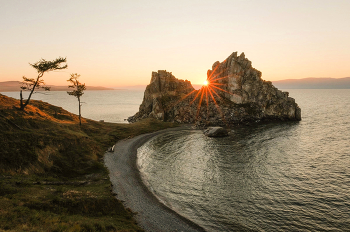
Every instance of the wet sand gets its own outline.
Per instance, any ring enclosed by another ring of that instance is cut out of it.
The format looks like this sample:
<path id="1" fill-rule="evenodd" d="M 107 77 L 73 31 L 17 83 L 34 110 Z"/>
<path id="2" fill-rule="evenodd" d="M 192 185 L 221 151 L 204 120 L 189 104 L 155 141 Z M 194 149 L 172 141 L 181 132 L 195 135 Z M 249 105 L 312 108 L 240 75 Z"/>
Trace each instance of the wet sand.
<path id="1" fill-rule="evenodd" d="M 158 232 L 169 231 L 184 231 L 188 232 L 195 231 L 204 231 L 204 229 L 173 211 L 158 201 L 157 199 L 142 182 L 140 174 L 136 164 L 137 154 L 137 149 L 150 139 L 155 136 L 170 130 L 181 130 L 185 127 L 180 127 L 178 128 L 173 128 L 152 133 L 140 135 L 131 139 L 119 141 L 115 146 L 114 152 L 107 152 L 104 157 L 104 161 L 110 173 L 110 179 L 113 185 L 113 192 L 117 194 L 117 199 L 124 201 L 124 206 L 129 208 L 133 211 L 137 213 L 135 217 L 139 225 L 146 231 Z"/>

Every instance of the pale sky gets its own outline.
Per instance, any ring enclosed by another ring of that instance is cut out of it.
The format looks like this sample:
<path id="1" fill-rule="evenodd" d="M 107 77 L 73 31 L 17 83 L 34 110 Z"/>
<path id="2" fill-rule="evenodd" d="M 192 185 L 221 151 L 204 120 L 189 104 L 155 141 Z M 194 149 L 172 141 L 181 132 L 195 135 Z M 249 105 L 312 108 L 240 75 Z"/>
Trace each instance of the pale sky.
<path id="1" fill-rule="evenodd" d="M 341 78 L 350 76 L 350 0 L 197 0 L 149 0 L 145 1 L 129 0 L 59 1 L 43 0 L 0 0 L 0 81 L 21 80 L 23 75 L 30 78 L 36 77 L 36 71 L 27 63 L 34 63 L 42 58 L 52 60 L 59 57 L 67 57 L 68 69 L 63 71 L 45 74 L 44 79 L 47 84 L 66 85 L 70 73 L 81 74 L 80 80 L 88 85 L 113 86 L 142 85 L 149 83 L 152 71 L 165 70 L 173 73 L 177 78 L 190 80 L 194 84 L 201 84 L 206 78 L 207 71 L 215 61 L 223 61 L 233 52 L 244 52 L 247 58 L 252 61 L 253 67 L 261 71 L 265 80 L 299 79 L 309 77 L 326 77 Z"/>

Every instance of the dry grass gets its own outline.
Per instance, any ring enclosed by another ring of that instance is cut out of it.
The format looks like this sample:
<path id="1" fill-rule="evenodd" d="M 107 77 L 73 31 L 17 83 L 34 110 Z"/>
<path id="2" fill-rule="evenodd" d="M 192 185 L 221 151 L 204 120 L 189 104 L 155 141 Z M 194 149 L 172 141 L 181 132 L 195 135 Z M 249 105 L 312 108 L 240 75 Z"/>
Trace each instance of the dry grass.
<path id="1" fill-rule="evenodd" d="M 176 125 L 155 120 L 147 120 L 132 124 L 102 123 L 86 119 L 80 128 L 78 116 L 70 113 L 61 108 L 39 101 L 32 101 L 23 112 L 18 109 L 19 101 L 0 94 L 0 230 L 15 231 L 140 231 L 133 218 L 133 213 L 125 208 L 111 193 L 111 189 L 107 171 L 102 162 L 104 152 L 111 146 L 121 139 L 130 138 L 143 133 L 151 132 Z"/>

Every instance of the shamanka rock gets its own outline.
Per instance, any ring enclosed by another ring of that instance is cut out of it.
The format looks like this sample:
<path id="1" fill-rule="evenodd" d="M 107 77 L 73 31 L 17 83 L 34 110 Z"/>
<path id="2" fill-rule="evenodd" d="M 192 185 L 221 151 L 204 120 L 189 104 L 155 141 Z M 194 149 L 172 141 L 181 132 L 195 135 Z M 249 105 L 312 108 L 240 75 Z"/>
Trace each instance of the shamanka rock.
<path id="1" fill-rule="evenodd" d="M 150 117 L 165 121 L 184 123 L 196 123 L 197 125 L 214 126 L 224 126 L 250 123 L 260 121 L 283 120 L 288 120 L 301 121 L 301 110 L 293 98 L 289 97 L 289 92 L 283 92 L 274 87 L 270 81 L 261 80 L 261 72 L 252 67 L 251 62 L 247 59 L 243 52 L 239 57 L 235 51 L 227 59 L 220 63 L 219 61 L 215 62 L 207 74 L 208 85 L 203 87 L 199 90 L 194 90 L 190 82 L 176 79 L 171 73 L 161 70 L 152 73 L 151 83 L 146 87 L 143 101 L 139 108 L 139 112 L 128 118 L 128 122 L 133 122 Z"/>

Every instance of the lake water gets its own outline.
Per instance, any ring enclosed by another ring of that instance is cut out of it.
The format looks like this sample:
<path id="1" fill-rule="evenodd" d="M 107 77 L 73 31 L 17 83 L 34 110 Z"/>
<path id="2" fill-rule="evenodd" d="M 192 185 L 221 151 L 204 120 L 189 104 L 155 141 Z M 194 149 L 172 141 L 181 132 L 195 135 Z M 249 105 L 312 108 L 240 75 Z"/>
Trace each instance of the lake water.
<path id="1" fill-rule="evenodd" d="M 302 122 L 285 122 L 237 128 L 228 138 L 208 138 L 199 130 L 187 130 L 169 133 L 156 137 L 145 144 L 138 151 L 138 165 L 145 182 L 153 193 L 164 203 L 176 211 L 210 231 L 350 231 L 350 89 L 324 90 L 289 90 L 291 97 L 295 98 L 302 110 Z M 116 90 L 114 91 L 86 91 L 82 98 L 82 117 L 111 122 L 120 122 L 137 112 L 143 98 L 143 91 L 127 90 Z M 78 112 L 77 99 L 64 92 L 48 92 L 47 96 L 39 93 L 33 95 L 33 99 L 43 100 L 74 113 Z M 2 94 L 18 98 L 18 92 L 9 92 Z"/>
<path id="2" fill-rule="evenodd" d="M 103 120 L 107 122 L 122 123 L 126 123 L 125 119 L 135 114 L 139 109 L 140 104 L 142 103 L 144 90 L 102 90 L 100 91 L 85 91 L 84 95 L 81 97 L 82 105 L 82 117 L 97 120 Z M 75 114 L 78 114 L 78 100 L 73 96 L 68 95 L 66 91 L 48 91 L 46 92 L 38 92 L 32 95 L 32 100 L 41 100 L 57 106 L 59 106 Z M 19 99 L 19 92 L 2 92 L 4 95 L 18 99 Z M 23 92 L 23 97 L 26 99 L 30 92 Z"/>
<path id="3" fill-rule="evenodd" d="M 153 193 L 164 203 L 176 211 L 210 231 L 350 231 L 350 89 L 339 89 L 335 90 L 289 90 L 291 97 L 295 98 L 302 110 L 302 121 L 274 123 L 235 129 L 228 138 L 208 138 L 199 130 L 187 130 L 169 133 L 156 137 L 145 144 L 138 150 L 138 165 L 145 181 Z"/>

